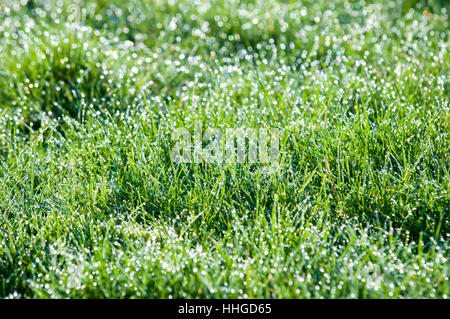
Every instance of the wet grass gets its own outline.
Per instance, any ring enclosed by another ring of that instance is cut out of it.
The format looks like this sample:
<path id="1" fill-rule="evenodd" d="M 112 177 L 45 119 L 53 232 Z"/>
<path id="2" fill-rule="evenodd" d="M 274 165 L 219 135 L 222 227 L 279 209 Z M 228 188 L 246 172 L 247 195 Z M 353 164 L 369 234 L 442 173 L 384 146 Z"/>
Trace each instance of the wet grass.
<path id="1" fill-rule="evenodd" d="M 96 1 L 72 3 L 61 1 L 30 1 L 20 4 L 3 0 L 0 8 L 0 297 L 145 298 L 207 297 L 280 298 L 447 298 L 449 294 L 449 97 L 448 8 L 441 1 L 339 1 L 333 4 L 328 1 Z M 204 128 L 260 127 L 277 128 L 280 133 L 279 171 L 263 175 L 258 164 L 174 164 L 170 159 L 173 129 L 184 126 L 192 132 L 195 120 L 201 121 Z"/>

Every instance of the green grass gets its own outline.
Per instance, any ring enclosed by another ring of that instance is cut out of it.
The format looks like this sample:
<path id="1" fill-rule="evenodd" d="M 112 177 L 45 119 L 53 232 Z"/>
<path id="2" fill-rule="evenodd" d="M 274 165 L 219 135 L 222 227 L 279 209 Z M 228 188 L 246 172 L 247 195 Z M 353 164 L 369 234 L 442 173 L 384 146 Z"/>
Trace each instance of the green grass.
<path id="1" fill-rule="evenodd" d="M 449 119 L 450 72 L 448 3 L 444 1 L 196 1 L 78 1 L 79 8 L 67 1 L 0 1 L 0 298 L 213 298 L 449 298 L 449 189 Z M 196 119 L 206 127 L 278 128 L 280 135 L 280 169 L 272 175 L 262 174 L 258 164 L 175 164 L 170 160 L 171 134 L 175 128 L 185 127 L 192 131 Z"/>

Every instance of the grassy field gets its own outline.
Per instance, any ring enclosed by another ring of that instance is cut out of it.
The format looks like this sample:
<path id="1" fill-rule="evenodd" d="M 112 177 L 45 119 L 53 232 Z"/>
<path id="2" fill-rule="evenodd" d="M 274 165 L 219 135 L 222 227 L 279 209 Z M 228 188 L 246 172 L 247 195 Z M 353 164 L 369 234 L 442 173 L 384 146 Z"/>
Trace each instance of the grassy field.
<path id="1" fill-rule="evenodd" d="M 0 0 L 0 298 L 347 298 L 448 298 L 450 292 L 449 275 L 450 141 L 449 134 L 450 58 L 449 51 L 449 6 L 447 1 L 261 1 L 190 1 L 106 1 Z M 173 129 L 183 127 L 194 133 L 194 121 L 200 121 L 203 128 L 262 128 L 279 132 L 279 168 L 270 174 L 262 172 L 263 163 L 174 163 L 170 157 Z"/>

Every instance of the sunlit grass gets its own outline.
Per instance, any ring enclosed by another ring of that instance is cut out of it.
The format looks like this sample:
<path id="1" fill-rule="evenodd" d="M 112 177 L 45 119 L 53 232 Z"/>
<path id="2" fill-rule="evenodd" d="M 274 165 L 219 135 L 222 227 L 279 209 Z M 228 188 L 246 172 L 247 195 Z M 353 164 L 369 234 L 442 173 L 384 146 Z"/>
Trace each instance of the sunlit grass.
<path id="1" fill-rule="evenodd" d="M 2 1 L 0 10 L 0 297 L 148 298 L 222 297 L 269 298 L 447 298 L 449 294 L 449 93 L 448 8 L 441 1 L 118 1 Z M 263 175 L 256 165 L 175 164 L 170 160 L 171 134 L 176 127 L 192 129 L 196 119 L 205 127 L 230 128 L 234 127 L 277 128 L 280 133 L 280 162 L 277 174 Z"/>

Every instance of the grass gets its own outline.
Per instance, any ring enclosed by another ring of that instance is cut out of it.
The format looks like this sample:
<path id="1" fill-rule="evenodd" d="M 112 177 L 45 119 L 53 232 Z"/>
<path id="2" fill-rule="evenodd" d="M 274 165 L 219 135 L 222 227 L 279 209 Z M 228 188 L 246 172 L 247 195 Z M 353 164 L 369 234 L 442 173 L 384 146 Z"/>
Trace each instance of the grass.
<path id="1" fill-rule="evenodd" d="M 449 71 L 450 67 L 448 9 L 444 1 L 195 1 L 77 1 L 29 1 L 13 2 L 2 0 L 0 9 L 0 298 L 449 298 Z M 173 129 L 186 126 L 192 133 L 195 119 L 207 127 L 277 128 L 280 133 L 280 169 L 272 175 L 262 174 L 258 164 L 174 164 L 170 159 Z"/>

